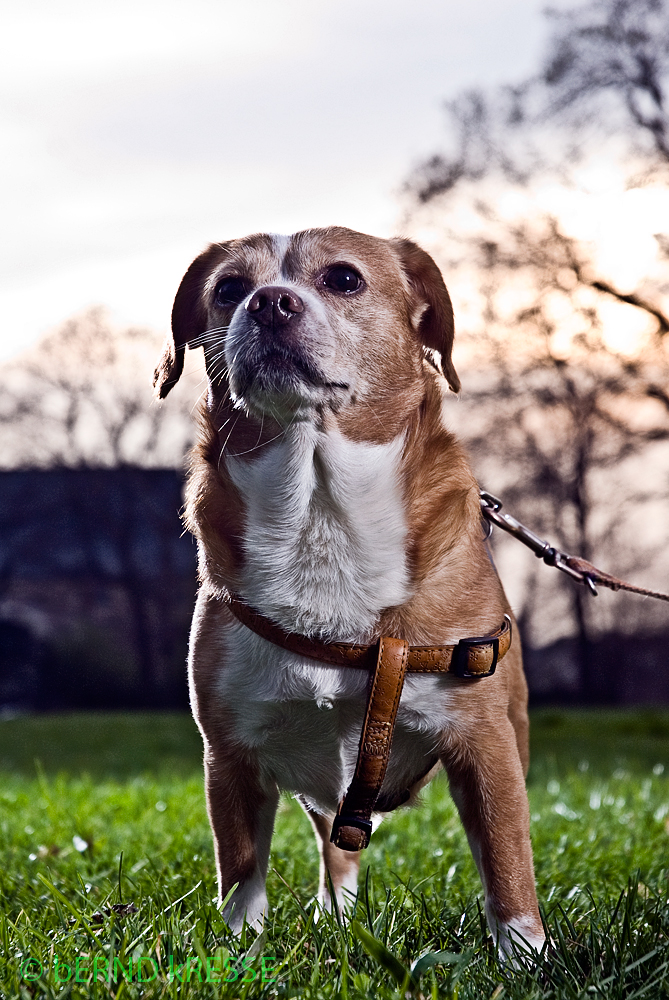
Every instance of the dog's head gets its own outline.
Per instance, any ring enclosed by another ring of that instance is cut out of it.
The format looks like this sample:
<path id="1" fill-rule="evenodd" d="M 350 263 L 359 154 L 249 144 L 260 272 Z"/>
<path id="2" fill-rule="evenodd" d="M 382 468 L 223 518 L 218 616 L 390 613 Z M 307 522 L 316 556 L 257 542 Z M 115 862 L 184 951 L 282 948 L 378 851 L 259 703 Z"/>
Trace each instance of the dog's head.
<path id="1" fill-rule="evenodd" d="M 429 255 L 407 239 L 383 240 L 338 227 L 304 231 L 289 237 L 261 234 L 208 247 L 189 267 L 176 294 L 172 316 L 172 336 L 156 369 L 154 381 L 157 395 L 164 398 L 181 375 L 185 347 L 203 346 L 212 393 L 220 386 L 230 391 L 236 405 L 257 416 L 266 414 L 283 423 L 326 407 L 336 412 L 359 401 L 369 402 L 398 395 L 417 382 L 425 357 L 442 373 L 453 391 L 459 391 L 459 380 L 450 359 L 454 332 L 451 301 L 439 270 Z"/>

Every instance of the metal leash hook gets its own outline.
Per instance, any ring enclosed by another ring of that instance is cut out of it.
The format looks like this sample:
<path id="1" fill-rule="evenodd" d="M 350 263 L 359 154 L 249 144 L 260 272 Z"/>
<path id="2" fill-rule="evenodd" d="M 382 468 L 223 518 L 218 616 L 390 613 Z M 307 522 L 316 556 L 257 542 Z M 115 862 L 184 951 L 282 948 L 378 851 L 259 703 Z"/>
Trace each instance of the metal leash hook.
<path id="1" fill-rule="evenodd" d="M 501 500 L 488 492 L 481 490 L 480 495 L 481 509 L 484 517 L 490 525 L 489 538 L 492 531 L 492 526 L 497 526 L 522 542 L 549 566 L 556 568 L 580 583 L 588 587 L 593 596 L 599 596 L 594 580 L 590 574 L 569 564 L 567 560 L 571 558 L 542 539 L 512 516 L 501 512 L 503 504 Z"/>
<path id="2" fill-rule="evenodd" d="M 490 493 L 480 490 L 481 514 L 491 527 L 496 526 L 514 536 L 529 548 L 548 565 L 556 568 L 588 588 L 593 596 L 598 596 L 597 583 L 614 591 L 623 590 L 664 601 L 669 602 L 669 594 L 643 588 L 613 576 L 600 570 L 587 560 L 564 553 L 552 546 L 510 515 L 501 512 L 502 501 Z M 492 533 L 489 529 L 487 537 Z"/>

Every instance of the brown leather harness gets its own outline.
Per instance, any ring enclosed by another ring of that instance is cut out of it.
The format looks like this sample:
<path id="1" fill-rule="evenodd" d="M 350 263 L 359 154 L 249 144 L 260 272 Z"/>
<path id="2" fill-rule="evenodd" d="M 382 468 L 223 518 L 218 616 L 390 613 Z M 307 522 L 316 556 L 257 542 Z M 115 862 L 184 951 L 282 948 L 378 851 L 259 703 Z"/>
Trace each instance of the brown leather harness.
<path id="1" fill-rule="evenodd" d="M 343 850 L 358 851 L 368 846 L 372 829 L 371 816 L 377 803 L 389 760 L 394 726 L 406 673 L 449 673 L 458 678 L 473 680 L 491 676 L 511 645 L 512 634 L 510 618 L 506 615 L 500 629 L 488 636 L 462 639 L 457 644 L 441 646 L 409 646 L 405 640 L 384 636 L 370 645 L 329 643 L 286 631 L 233 595 L 227 595 L 226 602 L 233 615 L 248 628 L 270 642 L 291 652 L 336 666 L 363 669 L 371 672 L 366 711 L 354 775 L 333 822 L 331 841 Z M 533 550 L 537 556 L 587 586 L 595 596 L 597 583 L 615 590 L 622 589 L 668 601 L 669 595 L 641 588 L 602 572 L 585 560 L 560 552 L 508 514 L 501 513 L 502 502 L 485 491 L 480 491 L 482 517 L 490 523 L 509 532 Z M 384 803 L 384 808 L 392 808 L 408 798 L 408 790 L 389 806 Z"/>
<path id="2" fill-rule="evenodd" d="M 333 824 L 331 841 L 343 850 L 358 851 L 368 846 L 372 829 L 371 816 L 376 806 L 389 760 L 394 726 L 406 673 L 449 673 L 458 678 L 473 680 L 491 676 L 511 645 L 512 633 L 510 617 L 506 616 L 500 628 L 489 636 L 462 639 L 456 644 L 440 646 L 410 646 L 402 639 L 383 636 L 375 643 L 368 645 L 323 642 L 300 634 L 288 633 L 234 595 L 227 595 L 226 604 L 241 623 L 268 641 L 291 652 L 336 666 L 363 669 L 371 672 L 366 711 L 353 779 L 340 805 Z"/>

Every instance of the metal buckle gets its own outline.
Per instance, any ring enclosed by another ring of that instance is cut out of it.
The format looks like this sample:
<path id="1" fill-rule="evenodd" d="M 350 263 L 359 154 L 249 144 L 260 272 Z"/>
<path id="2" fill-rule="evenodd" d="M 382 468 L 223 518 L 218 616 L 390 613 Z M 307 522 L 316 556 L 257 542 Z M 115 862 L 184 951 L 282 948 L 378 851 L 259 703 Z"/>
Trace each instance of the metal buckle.
<path id="1" fill-rule="evenodd" d="M 360 849 L 366 848 L 369 844 L 372 832 L 372 824 L 371 820 L 366 820 L 351 816 L 347 816 L 343 814 L 337 814 L 333 821 L 330 841 L 341 849 L 348 850 L 358 850 L 358 848 L 352 848 L 338 843 L 340 828 L 346 826 L 358 829 L 365 834 L 365 842 Z"/>
<path id="2" fill-rule="evenodd" d="M 453 673 L 459 678 L 468 679 L 475 679 L 488 677 L 495 673 L 499 652 L 499 643 L 500 637 L 488 637 L 469 638 L 460 640 L 453 651 L 452 662 Z M 468 671 L 468 656 L 470 647 L 480 647 L 491 644 L 493 652 L 492 664 L 486 673 L 476 673 Z"/>

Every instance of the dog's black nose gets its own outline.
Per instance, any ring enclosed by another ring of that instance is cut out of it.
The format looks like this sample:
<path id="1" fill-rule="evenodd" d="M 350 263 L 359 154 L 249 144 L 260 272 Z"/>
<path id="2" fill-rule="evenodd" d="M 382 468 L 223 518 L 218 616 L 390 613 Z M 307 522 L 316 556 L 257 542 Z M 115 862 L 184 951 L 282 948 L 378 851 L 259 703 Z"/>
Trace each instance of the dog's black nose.
<path id="1" fill-rule="evenodd" d="M 279 286 L 265 286 L 255 291 L 245 307 L 254 320 L 262 325 L 269 326 L 285 325 L 290 321 L 293 315 L 304 311 L 304 305 L 300 297 L 288 288 Z"/>

